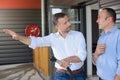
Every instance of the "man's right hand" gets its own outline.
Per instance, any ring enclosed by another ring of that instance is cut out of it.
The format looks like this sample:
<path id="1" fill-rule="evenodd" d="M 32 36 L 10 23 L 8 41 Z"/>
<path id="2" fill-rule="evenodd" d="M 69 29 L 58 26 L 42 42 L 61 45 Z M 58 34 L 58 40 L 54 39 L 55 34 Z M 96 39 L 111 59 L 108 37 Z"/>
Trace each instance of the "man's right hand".
<path id="1" fill-rule="evenodd" d="M 106 46 L 106 44 L 98 44 L 95 51 L 93 58 L 93 59 L 95 63 L 99 55 L 103 54 L 105 50 Z"/>
<path id="2" fill-rule="evenodd" d="M 9 35 L 11 35 L 13 39 L 18 40 L 23 43 L 27 45 L 30 45 L 31 44 L 31 40 L 30 37 L 24 36 L 19 35 L 13 31 L 8 29 L 3 29 L 3 33 L 4 32 Z"/>
<path id="3" fill-rule="evenodd" d="M 11 30 L 7 29 L 3 29 L 3 33 L 4 32 L 9 35 L 11 35 L 13 39 L 18 40 L 18 34 Z"/>
<path id="4" fill-rule="evenodd" d="M 95 54 L 99 56 L 100 55 L 104 53 L 106 46 L 105 44 L 98 44 L 96 48 Z"/>
<path id="5" fill-rule="evenodd" d="M 63 59 L 62 60 L 61 59 L 59 63 L 60 65 L 61 66 L 65 68 L 69 67 L 70 66 L 70 62 L 67 61 Z"/>

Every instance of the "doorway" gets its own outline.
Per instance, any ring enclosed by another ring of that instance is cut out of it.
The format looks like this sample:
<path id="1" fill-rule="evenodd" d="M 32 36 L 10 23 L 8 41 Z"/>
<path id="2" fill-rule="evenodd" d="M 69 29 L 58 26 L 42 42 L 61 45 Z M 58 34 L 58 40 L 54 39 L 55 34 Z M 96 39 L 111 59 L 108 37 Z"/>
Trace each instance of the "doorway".
<path id="1" fill-rule="evenodd" d="M 94 53 L 97 45 L 97 41 L 99 36 L 99 32 L 98 25 L 96 22 L 98 14 L 98 10 L 94 10 L 90 11 L 92 12 L 92 53 Z M 94 76 L 96 73 L 96 66 L 92 64 L 93 67 L 92 68 L 93 72 L 92 73 Z"/>
<path id="2" fill-rule="evenodd" d="M 75 30 L 80 31 L 80 23 L 81 25 L 80 16 L 79 9 L 77 8 L 65 7 L 61 6 L 63 7 L 52 7 L 50 8 L 51 10 L 50 9 L 51 13 L 50 15 L 54 15 L 56 13 L 62 12 L 68 15 L 69 18 L 71 23 L 72 30 Z M 54 28 L 53 24 L 51 24 L 53 22 L 50 22 L 50 27 L 50 29 L 51 27 L 50 32 L 55 32 L 55 28 Z M 52 18 L 51 16 L 50 21 L 53 21 L 52 20 Z"/>

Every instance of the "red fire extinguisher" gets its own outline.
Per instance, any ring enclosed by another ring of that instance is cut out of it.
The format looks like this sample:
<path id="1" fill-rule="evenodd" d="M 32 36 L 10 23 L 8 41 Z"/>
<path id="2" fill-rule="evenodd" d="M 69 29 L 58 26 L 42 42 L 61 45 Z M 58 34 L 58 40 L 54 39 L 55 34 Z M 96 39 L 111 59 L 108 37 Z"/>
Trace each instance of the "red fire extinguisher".
<path id="1" fill-rule="evenodd" d="M 34 24 L 29 24 L 31 25 L 27 25 L 26 29 L 25 27 L 25 32 L 26 36 L 33 36 L 38 37 L 40 33 L 40 30 L 38 25 Z"/>

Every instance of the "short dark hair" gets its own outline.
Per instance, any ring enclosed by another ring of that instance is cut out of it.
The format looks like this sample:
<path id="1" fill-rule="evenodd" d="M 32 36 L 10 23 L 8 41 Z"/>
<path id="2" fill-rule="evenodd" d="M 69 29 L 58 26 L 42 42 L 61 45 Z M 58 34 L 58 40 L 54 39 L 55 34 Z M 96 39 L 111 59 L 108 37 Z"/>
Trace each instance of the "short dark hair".
<path id="1" fill-rule="evenodd" d="M 53 24 L 56 25 L 58 24 L 58 19 L 60 18 L 62 18 L 67 15 L 64 13 L 57 13 L 53 15 Z"/>
<path id="2" fill-rule="evenodd" d="M 109 16 L 111 16 L 114 22 L 116 21 L 116 13 L 114 9 L 110 8 L 104 8 L 101 10 L 106 10 Z"/>

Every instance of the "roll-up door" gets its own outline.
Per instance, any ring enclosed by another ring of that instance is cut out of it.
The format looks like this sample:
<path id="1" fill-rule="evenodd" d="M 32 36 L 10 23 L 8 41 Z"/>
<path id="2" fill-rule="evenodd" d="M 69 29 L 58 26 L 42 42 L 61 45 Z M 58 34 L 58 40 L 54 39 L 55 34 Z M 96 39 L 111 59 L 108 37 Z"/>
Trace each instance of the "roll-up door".
<path id="1" fill-rule="evenodd" d="M 40 10 L 36 9 L 35 10 L 27 9 L 21 10 L 23 9 L 0 9 L 0 65 L 5 64 L 23 63 L 28 63 L 33 61 L 33 50 L 28 47 L 28 46 L 23 44 L 18 41 L 12 39 L 11 36 L 8 35 L 4 33 L 3 32 L 2 30 L 6 28 L 10 29 L 18 33 L 18 34 L 25 35 L 25 29 L 27 25 L 32 24 L 36 24 L 40 26 L 40 15 L 41 17 L 40 12 Z"/>

